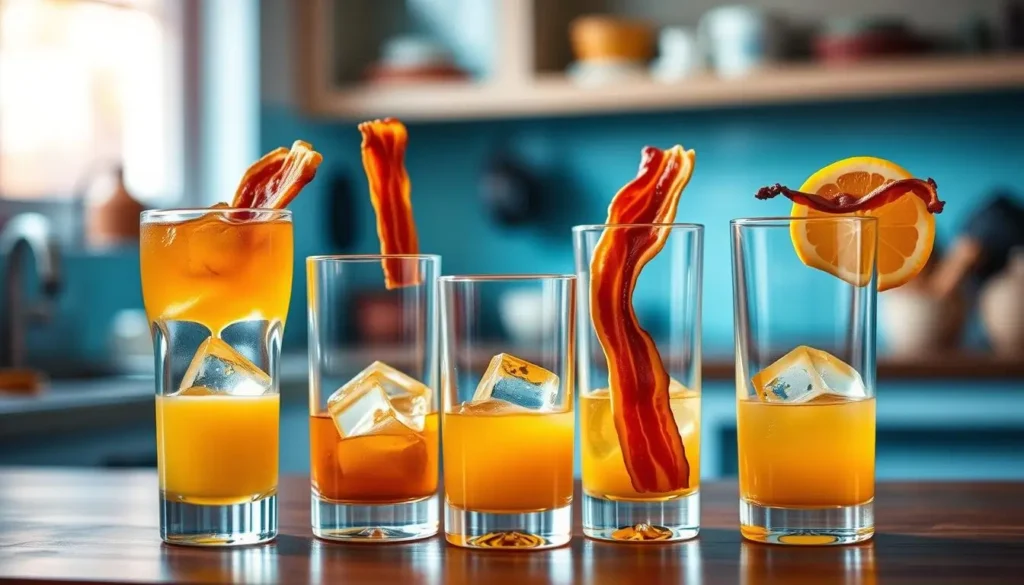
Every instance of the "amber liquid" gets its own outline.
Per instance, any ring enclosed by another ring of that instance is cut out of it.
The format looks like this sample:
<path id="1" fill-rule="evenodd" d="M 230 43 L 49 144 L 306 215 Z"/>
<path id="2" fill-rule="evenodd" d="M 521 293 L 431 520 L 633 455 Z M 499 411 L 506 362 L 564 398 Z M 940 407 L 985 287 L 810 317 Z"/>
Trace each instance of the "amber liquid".
<path id="1" fill-rule="evenodd" d="M 144 304 L 150 321 L 182 320 L 201 323 L 217 334 L 233 322 L 245 320 L 261 320 L 285 322 L 290 296 L 293 265 L 293 226 L 289 221 L 231 222 L 215 213 L 185 222 L 144 224 L 141 228 L 140 243 L 141 275 Z"/>
<path id="2" fill-rule="evenodd" d="M 332 419 L 325 414 L 310 417 L 311 456 L 311 474 L 313 490 L 322 498 L 341 503 L 401 503 L 425 498 L 438 492 L 438 414 L 432 413 L 425 416 L 424 431 L 382 435 L 372 435 L 341 439 Z"/>
<path id="3" fill-rule="evenodd" d="M 580 408 L 582 467 L 582 485 L 587 494 L 596 497 L 613 500 L 648 501 L 668 500 L 698 492 L 700 473 L 700 394 L 691 390 L 670 395 L 670 407 L 684 447 L 689 469 L 689 482 L 687 487 L 670 492 L 658 493 L 639 493 L 634 489 L 624 462 L 611 410 L 611 400 L 607 390 L 598 390 L 580 397 Z"/>
<path id="4" fill-rule="evenodd" d="M 169 498 L 188 503 L 206 505 L 226 505 L 250 502 L 275 493 L 278 481 L 279 396 L 275 394 L 249 397 L 201 396 L 156 396 L 158 468 L 160 488 Z"/>
<path id="5" fill-rule="evenodd" d="M 768 403 L 755 400 L 741 400 L 738 404 L 738 441 L 740 494 L 743 499 L 765 506 L 786 507 L 820 507 L 860 505 L 872 501 L 874 494 L 875 464 L 875 398 L 852 400 L 839 397 L 823 397 L 812 401 L 798 404 Z"/>
<path id="6" fill-rule="evenodd" d="M 557 413 L 473 414 L 445 413 L 444 439 L 445 487 L 447 501 L 452 506 L 478 512 L 509 513 L 535 512 L 561 508 L 571 503 L 573 492 L 573 464 L 574 414 L 570 412 Z"/>

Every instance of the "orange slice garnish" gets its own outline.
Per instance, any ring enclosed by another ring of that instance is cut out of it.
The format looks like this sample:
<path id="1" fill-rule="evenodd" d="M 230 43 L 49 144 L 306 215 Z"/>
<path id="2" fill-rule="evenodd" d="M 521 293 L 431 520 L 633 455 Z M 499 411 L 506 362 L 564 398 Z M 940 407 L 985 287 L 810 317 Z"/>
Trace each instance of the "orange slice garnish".
<path id="1" fill-rule="evenodd" d="M 247 169 L 236 190 L 230 207 L 237 208 L 284 209 L 315 176 L 317 169 L 322 161 L 322 155 L 312 149 L 312 145 L 298 139 L 293 144 L 290 150 L 280 147 L 266 154 Z"/>
<path id="2" fill-rule="evenodd" d="M 878 290 L 882 291 L 900 286 L 910 281 L 923 269 L 932 252 L 935 235 L 935 221 L 927 201 L 909 192 L 877 206 L 848 213 L 835 213 L 799 203 L 793 203 L 791 217 L 817 217 L 868 216 L 877 218 L 878 250 L 864 250 L 863 246 L 874 246 L 870 238 L 863 239 L 861 248 L 853 247 L 856 237 L 853 228 L 834 223 L 794 222 L 791 226 L 791 236 L 796 252 L 804 264 L 823 270 L 855 285 L 864 286 L 870 279 L 871 260 L 877 260 Z M 843 194 L 862 197 L 889 183 L 914 178 L 909 172 L 893 162 L 873 157 L 852 157 L 837 162 L 820 169 L 804 182 L 798 191 L 820 195 L 827 199 Z"/>

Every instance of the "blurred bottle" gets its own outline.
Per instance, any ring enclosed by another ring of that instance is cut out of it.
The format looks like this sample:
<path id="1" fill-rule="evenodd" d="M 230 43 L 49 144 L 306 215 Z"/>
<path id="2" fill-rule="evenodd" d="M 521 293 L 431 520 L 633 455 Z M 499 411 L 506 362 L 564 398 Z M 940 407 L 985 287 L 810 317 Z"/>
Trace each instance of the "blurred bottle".
<path id="1" fill-rule="evenodd" d="M 104 247 L 124 245 L 136 245 L 139 239 L 140 229 L 139 217 L 144 208 L 128 191 L 124 183 L 123 168 L 119 163 L 112 169 L 112 182 L 110 176 L 106 181 L 96 180 L 89 190 L 85 209 L 86 229 L 86 240 L 90 247 Z"/>
<path id="2" fill-rule="evenodd" d="M 943 299 L 952 296 L 966 284 L 980 293 L 983 324 L 994 349 L 1000 353 L 1019 353 L 1024 351 L 1024 279 L 1019 253 L 1013 251 L 1024 248 L 1024 206 L 1010 192 L 996 193 L 969 218 L 963 233 L 956 239 L 949 253 L 937 267 L 930 283 L 932 292 Z"/>

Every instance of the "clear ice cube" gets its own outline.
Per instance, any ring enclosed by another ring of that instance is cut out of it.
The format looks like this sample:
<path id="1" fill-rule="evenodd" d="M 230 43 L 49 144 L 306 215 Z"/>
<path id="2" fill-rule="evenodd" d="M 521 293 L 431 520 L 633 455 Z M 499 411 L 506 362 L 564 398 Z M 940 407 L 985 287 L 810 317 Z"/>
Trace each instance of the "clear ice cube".
<path id="1" fill-rule="evenodd" d="M 431 410 L 432 393 L 431 389 L 417 380 L 394 368 L 380 361 L 375 361 L 335 392 L 328 400 L 328 409 L 338 424 L 338 419 L 335 415 L 331 405 L 339 412 L 347 410 L 349 406 L 369 408 L 374 405 L 386 410 L 395 410 L 395 420 L 417 431 L 424 429 L 425 417 Z M 349 433 L 338 428 L 344 438 Z M 388 407 L 384 408 L 381 399 L 389 403 Z M 356 411 L 351 411 L 347 416 L 354 417 Z"/>
<path id="2" fill-rule="evenodd" d="M 221 339 L 209 336 L 198 348 L 184 376 L 177 395 L 213 395 L 258 396 L 265 394 L 272 390 L 273 384 L 271 377 Z"/>
<path id="3" fill-rule="evenodd" d="M 478 402 L 494 399 L 501 400 L 531 410 L 552 410 L 557 402 L 559 387 L 559 376 L 541 367 L 511 355 L 502 353 L 493 357 L 475 392 L 472 402 Z"/>
<path id="4" fill-rule="evenodd" d="M 328 410 L 342 439 L 366 435 L 403 434 L 422 431 L 424 427 L 424 418 L 430 409 L 430 389 L 421 383 L 399 371 L 381 362 L 374 362 L 331 395 L 328 399 Z"/>
<path id="5" fill-rule="evenodd" d="M 825 395 L 832 395 L 855 399 L 866 397 L 866 390 L 861 377 L 856 370 L 841 360 L 824 351 L 805 346 L 799 346 L 754 376 L 752 381 L 761 401 L 770 402 L 803 403 Z"/>
<path id="6" fill-rule="evenodd" d="M 432 392 L 430 388 L 414 378 L 395 368 L 383 362 L 375 361 L 357 375 L 353 379 L 374 379 L 382 386 L 396 409 L 408 417 L 421 418 L 431 411 Z"/>

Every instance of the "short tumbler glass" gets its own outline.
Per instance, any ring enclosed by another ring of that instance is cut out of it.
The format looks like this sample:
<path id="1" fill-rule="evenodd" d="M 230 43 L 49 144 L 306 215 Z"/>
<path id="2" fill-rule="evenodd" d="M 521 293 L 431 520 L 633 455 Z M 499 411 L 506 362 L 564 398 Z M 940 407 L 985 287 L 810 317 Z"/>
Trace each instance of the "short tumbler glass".
<path id="1" fill-rule="evenodd" d="M 831 217 L 739 219 L 731 223 L 734 292 L 737 419 L 741 534 L 749 540 L 781 544 L 846 544 L 870 539 L 874 531 L 873 504 L 875 472 L 875 361 L 877 220 L 868 217 L 836 216 Z"/>
<path id="2" fill-rule="evenodd" d="M 442 318 L 442 385 L 444 394 L 443 449 L 445 488 L 445 529 L 448 542 L 464 547 L 496 549 L 540 549 L 561 546 L 571 539 L 573 482 L 574 415 L 573 408 L 574 358 L 575 277 L 571 275 L 524 275 L 520 276 L 447 276 L 440 279 Z M 530 338 L 527 346 L 502 341 L 492 317 L 479 308 L 490 306 L 499 295 L 511 295 L 530 300 L 531 309 L 517 317 L 533 325 L 519 334 Z"/>
<path id="3" fill-rule="evenodd" d="M 161 538 L 167 543 L 210 546 L 251 544 L 271 540 L 277 533 L 277 502 L 279 434 L 279 368 L 281 341 L 290 298 L 293 261 L 293 232 L 290 212 L 277 210 L 197 209 L 143 212 L 141 220 L 140 245 L 142 293 L 153 336 L 156 358 L 156 419 Z"/>
<path id="4" fill-rule="evenodd" d="M 616 541 L 639 542 L 663 542 L 693 538 L 698 534 L 700 513 L 701 353 L 701 309 L 703 226 L 691 224 L 632 224 L 628 225 L 587 225 L 574 227 L 574 244 L 579 293 L 579 397 L 583 500 L 583 530 L 588 537 Z M 612 411 L 607 360 L 596 333 L 591 316 L 591 261 L 598 242 L 602 237 L 637 231 L 648 231 L 652 229 L 667 231 L 666 245 L 642 270 L 635 287 L 634 298 L 640 324 L 651 336 L 670 378 L 669 403 L 689 467 L 688 485 L 669 492 L 637 492 L 625 465 Z"/>
<path id="5" fill-rule="evenodd" d="M 365 255 L 361 256 L 315 256 L 307 259 L 310 381 L 309 392 L 312 530 L 318 538 L 362 542 L 391 542 L 417 539 L 435 535 L 438 529 L 439 418 L 437 411 L 438 374 L 436 282 L 442 260 L 436 255 Z M 382 266 L 394 274 L 415 275 L 411 282 L 389 288 Z"/>

